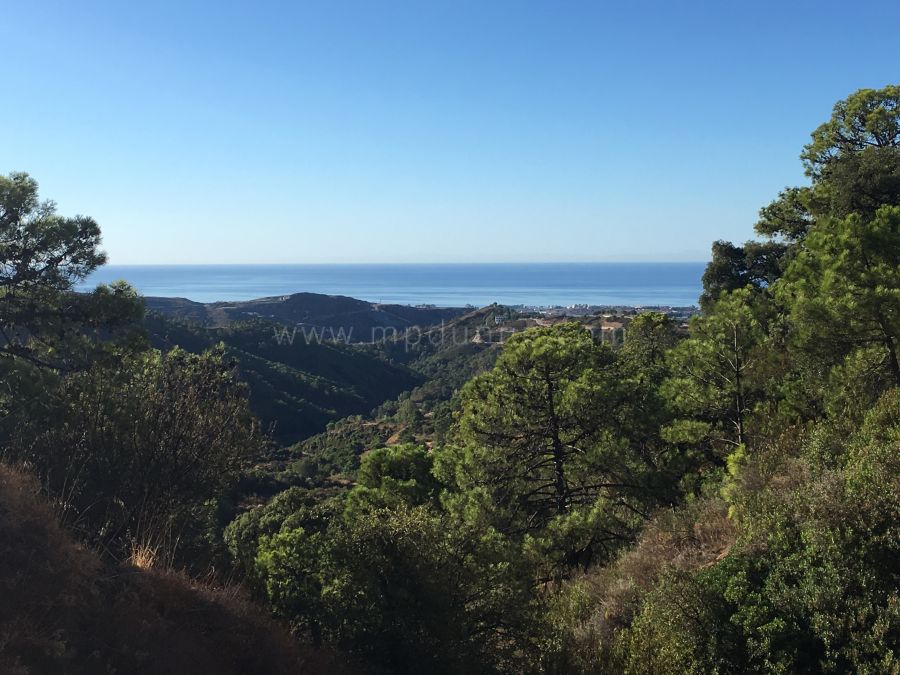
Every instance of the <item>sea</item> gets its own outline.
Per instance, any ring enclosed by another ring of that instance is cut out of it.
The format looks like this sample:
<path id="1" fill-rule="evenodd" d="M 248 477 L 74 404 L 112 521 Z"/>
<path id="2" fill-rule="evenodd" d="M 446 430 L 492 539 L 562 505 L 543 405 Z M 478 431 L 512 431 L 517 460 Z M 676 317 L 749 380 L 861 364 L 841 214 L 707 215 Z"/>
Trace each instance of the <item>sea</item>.
<path id="1" fill-rule="evenodd" d="M 687 307 L 696 305 L 701 291 L 701 279 L 705 262 L 601 262 L 592 263 L 352 264 L 228 265 L 107 265 L 97 270 L 79 286 L 79 290 L 86 290 L 100 284 L 124 279 L 145 296 L 180 297 L 200 302 L 236 301 L 306 292 L 346 296 L 381 303 L 446 307 L 482 306 L 494 303 L 532 307 L 568 307 L 578 305 L 662 306 Z"/>

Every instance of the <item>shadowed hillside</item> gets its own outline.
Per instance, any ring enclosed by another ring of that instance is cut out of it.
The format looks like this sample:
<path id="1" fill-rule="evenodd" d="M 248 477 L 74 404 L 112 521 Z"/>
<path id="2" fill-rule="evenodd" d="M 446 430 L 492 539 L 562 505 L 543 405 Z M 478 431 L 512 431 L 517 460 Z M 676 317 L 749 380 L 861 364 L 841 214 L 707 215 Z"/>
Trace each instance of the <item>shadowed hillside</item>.
<path id="1" fill-rule="evenodd" d="M 66 673 L 160 673 L 189 675 L 263 673 L 347 673 L 347 664 L 338 663 L 336 656 L 301 648 L 287 633 L 235 589 L 213 589 L 175 572 L 156 571 L 130 563 L 106 563 L 78 544 L 60 528 L 47 503 L 40 497 L 37 483 L 27 475 L 0 464 L 0 593 L 0 672 L 11 675 Z"/>
<path id="2" fill-rule="evenodd" d="M 221 342 L 225 344 L 228 356 L 237 363 L 242 377 L 250 386 L 250 405 L 277 442 L 291 443 L 324 430 L 328 422 L 348 415 L 365 414 L 382 403 L 420 384 L 424 378 L 408 368 L 392 364 L 375 350 L 362 346 L 330 342 L 308 342 L 299 336 L 292 342 L 276 340 L 276 326 L 261 320 L 214 327 L 171 319 L 151 312 L 144 321 L 153 345 L 162 348 L 178 345 L 190 351 L 199 353 Z"/>

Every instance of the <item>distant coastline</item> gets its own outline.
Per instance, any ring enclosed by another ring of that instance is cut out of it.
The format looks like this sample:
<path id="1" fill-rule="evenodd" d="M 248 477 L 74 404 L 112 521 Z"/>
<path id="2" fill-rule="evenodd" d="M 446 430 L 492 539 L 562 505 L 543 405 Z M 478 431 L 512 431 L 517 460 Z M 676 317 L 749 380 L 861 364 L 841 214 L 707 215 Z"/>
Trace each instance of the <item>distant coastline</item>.
<path id="1" fill-rule="evenodd" d="M 230 265 L 108 265 L 95 272 L 78 290 L 84 290 L 98 284 L 124 279 L 136 287 L 143 295 L 161 297 L 181 297 L 198 302 L 240 301 L 303 292 L 346 296 L 379 303 L 447 307 L 482 306 L 494 303 L 527 307 L 615 306 L 639 307 L 644 306 L 688 307 L 698 304 L 704 262 L 604 262 L 600 263 L 505 263 Z"/>

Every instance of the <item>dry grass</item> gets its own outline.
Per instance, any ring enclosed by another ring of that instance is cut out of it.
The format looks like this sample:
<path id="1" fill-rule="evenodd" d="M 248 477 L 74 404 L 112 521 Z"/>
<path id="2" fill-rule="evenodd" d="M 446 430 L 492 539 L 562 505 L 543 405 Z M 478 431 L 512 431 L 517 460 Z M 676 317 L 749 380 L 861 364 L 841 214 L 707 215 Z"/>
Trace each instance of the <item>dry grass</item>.
<path id="1" fill-rule="evenodd" d="M 610 566 L 589 571 L 573 582 L 588 597 L 591 611 L 572 628 L 572 637 L 579 653 L 592 656 L 595 663 L 602 663 L 617 631 L 630 625 L 645 593 L 649 591 L 666 570 L 674 569 L 687 571 L 699 569 L 715 562 L 725 556 L 735 540 L 735 529 L 728 517 L 727 505 L 721 499 L 709 498 L 679 510 L 660 513 L 644 530 L 635 546 L 624 553 Z"/>
<path id="2" fill-rule="evenodd" d="M 47 504 L 41 499 L 36 482 L 19 471 L 0 464 L 0 673 L 11 675 L 66 673 L 161 673 L 186 675 L 276 673 L 344 673 L 351 669 L 337 654 L 300 647 L 288 633 L 245 597 L 240 588 L 215 588 L 171 571 L 160 569 L 153 548 L 136 547 L 129 564 L 105 565 L 91 552 L 78 545 L 62 530 Z"/>
<path id="3" fill-rule="evenodd" d="M 159 548 L 146 545 L 133 544 L 127 562 L 131 565 L 140 569 L 148 570 L 154 567 L 158 560 Z"/>

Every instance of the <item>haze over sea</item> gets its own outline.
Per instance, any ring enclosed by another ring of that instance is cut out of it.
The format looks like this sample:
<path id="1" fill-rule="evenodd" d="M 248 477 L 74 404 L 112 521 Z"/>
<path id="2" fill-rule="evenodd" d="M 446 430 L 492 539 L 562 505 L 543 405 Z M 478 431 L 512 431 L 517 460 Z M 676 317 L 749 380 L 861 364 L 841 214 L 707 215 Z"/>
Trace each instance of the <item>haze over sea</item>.
<path id="1" fill-rule="evenodd" d="M 499 304 L 537 306 L 567 306 L 576 304 L 646 306 L 651 305 L 688 306 L 697 304 L 701 289 L 701 279 L 705 262 L 651 263 L 602 262 L 594 263 L 360 264 L 232 265 L 108 265 L 95 272 L 78 290 L 85 290 L 97 284 L 125 279 L 146 296 L 181 297 L 200 302 L 233 301 L 306 292 L 348 296 L 370 301 L 395 304 L 453 306 Z"/>

